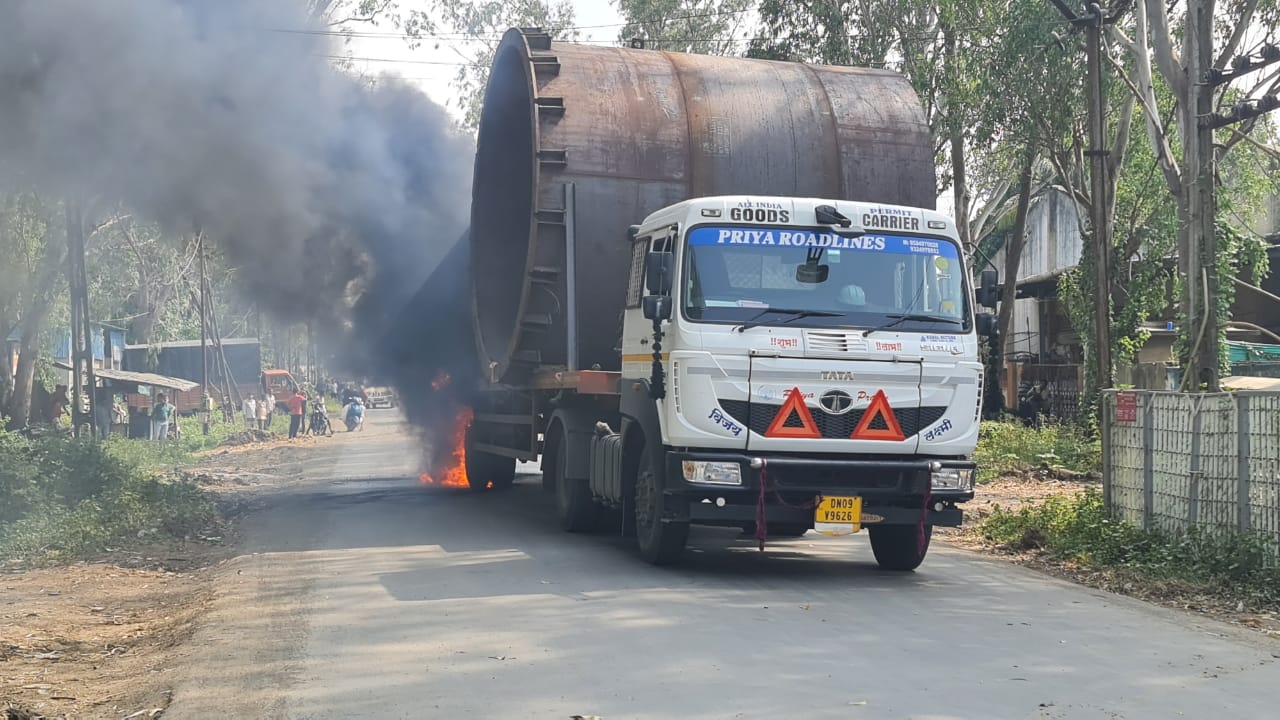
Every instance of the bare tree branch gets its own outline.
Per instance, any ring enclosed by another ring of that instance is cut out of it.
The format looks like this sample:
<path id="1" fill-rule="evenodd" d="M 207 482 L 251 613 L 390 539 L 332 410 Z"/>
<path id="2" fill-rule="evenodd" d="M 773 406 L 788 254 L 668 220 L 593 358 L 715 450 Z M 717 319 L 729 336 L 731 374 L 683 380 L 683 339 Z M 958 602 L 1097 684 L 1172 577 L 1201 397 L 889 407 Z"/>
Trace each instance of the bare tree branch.
<path id="1" fill-rule="evenodd" d="M 1240 15 L 1236 21 L 1236 25 L 1221 53 L 1212 65 L 1216 69 L 1224 69 L 1238 50 L 1246 32 L 1251 24 L 1258 5 L 1258 0 L 1246 0 Z"/>
<path id="2" fill-rule="evenodd" d="M 1145 0 L 1136 9 L 1135 15 L 1139 24 L 1147 28 L 1146 34 L 1150 38 L 1149 48 L 1154 51 L 1157 67 L 1176 97 L 1186 97 L 1187 93 L 1185 71 L 1174 49 L 1173 40 L 1163 0 Z M 1148 44 L 1140 37 L 1135 39 L 1140 50 L 1138 54 L 1145 57 Z"/>

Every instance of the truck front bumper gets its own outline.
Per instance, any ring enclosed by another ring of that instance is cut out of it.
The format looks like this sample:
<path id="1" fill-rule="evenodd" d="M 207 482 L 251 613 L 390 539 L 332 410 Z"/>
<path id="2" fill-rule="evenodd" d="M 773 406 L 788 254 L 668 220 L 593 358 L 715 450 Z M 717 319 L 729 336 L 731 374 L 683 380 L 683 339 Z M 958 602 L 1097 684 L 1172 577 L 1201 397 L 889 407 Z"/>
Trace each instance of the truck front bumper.
<path id="1" fill-rule="evenodd" d="M 973 498 L 973 490 L 933 489 L 931 477 L 937 470 L 952 469 L 976 472 L 976 464 L 971 460 L 943 459 L 763 455 L 717 452 L 671 452 L 667 453 L 665 465 L 667 508 L 671 518 L 701 524 L 738 525 L 755 521 L 762 494 L 767 522 L 792 525 L 812 524 L 814 503 L 822 496 L 862 497 L 863 525 L 917 524 L 926 512 L 926 524 L 955 527 L 961 524 L 964 516 L 958 505 Z M 689 482 L 684 479 L 683 465 L 687 461 L 734 463 L 740 467 L 741 484 Z"/>

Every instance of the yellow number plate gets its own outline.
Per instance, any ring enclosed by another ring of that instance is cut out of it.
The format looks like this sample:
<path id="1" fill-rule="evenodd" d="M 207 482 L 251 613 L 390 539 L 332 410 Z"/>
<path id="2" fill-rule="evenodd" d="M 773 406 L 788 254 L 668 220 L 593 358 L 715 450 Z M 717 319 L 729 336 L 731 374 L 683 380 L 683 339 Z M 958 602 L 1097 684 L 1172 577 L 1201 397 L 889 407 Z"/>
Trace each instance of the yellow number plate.
<path id="1" fill-rule="evenodd" d="M 823 497 L 820 503 L 815 509 L 814 530 L 825 535 L 836 536 L 854 534 L 860 530 L 862 517 L 862 497 Z"/>

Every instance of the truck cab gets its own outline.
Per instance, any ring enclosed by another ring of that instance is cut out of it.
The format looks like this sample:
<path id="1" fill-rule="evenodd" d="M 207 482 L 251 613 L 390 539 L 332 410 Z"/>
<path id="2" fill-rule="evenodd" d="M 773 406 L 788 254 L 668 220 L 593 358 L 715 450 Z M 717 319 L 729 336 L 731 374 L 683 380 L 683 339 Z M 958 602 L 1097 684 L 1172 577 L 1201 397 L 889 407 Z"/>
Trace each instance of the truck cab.
<path id="1" fill-rule="evenodd" d="M 642 432 L 649 456 L 637 491 L 638 533 L 652 535 L 647 555 L 659 561 L 682 545 L 688 523 L 749 526 L 763 540 L 771 533 L 790 536 L 811 529 L 838 536 L 869 528 L 875 555 L 883 566 L 910 570 L 922 561 L 933 525 L 960 525 L 960 504 L 972 498 L 975 466 L 969 457 L 977 442 L 983 377 L 970 276 L 951 220 L 925 209 L 831 200 L 734 196 L 690 200 L 656 212 L 633 230 L 632 261 L 622 330 L 622 434 Z"/>
<path id="2" fill-rule="evenodd" d="M 815 532 L 837 536 L 867 531 L 876 560 L 884 569 L 914 570 L 926 555 L 933 526 L 960 526 L 963 503 L 972 498 L 983 379 L 979 344 L 995 325 L 991 314 L 975 314 L 976 301 L 994 308 L 995 272 L 983 272 L 975 289 L 951 219 L 927 209 L 826 199 L 720 195 L 690 200 L 656 211 L 618 240 L 631 255 L 625 293 L 600 299 L 591 311 L 621 318 L 617 369 L 539 366 L 525 387 L 493 382 L 483 395 L 468 435 L 467 474 L 476 487 L 508 487 L 516 460 L 542 459 L 545 488 L 555 493 L 561 524 L 569 532 L 598 527 L 603 518 L 621 518 L 620 532 L 634 535 L 643 558 L 660 565 L 679 558 L 693 524 L 739 527 L 753 534 L 762 548 L 769 539 Z"/>

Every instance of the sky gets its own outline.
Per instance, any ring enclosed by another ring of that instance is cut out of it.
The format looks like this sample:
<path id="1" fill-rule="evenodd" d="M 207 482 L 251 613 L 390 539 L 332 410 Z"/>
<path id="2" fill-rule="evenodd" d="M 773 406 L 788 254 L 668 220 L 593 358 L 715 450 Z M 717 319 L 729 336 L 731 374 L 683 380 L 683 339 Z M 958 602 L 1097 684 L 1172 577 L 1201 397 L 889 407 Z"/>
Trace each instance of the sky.
<path id="1" fill-rule="evenodd" d="M 348 47 L 356 70 L 372 75 L 388 72 L 403 76 L 406 82 L 419 87 L 433 100 L 448 107 L 451 114 L 457 116 L 457 110 L 450 101 L 457 95 L 449 85 L 462 61 L 458 54 L 467 50 L 465 41 L 455 37 L 428 38 L 416 49 L 409 48 L 403 39 L 385 27 L 353 28 L 356 34 Z M 623 24 L 621 17 L 610 0 L 573 0 L 576 24 L 581 29 L 581 41 L 609 41 L 614 40 Z M 419 0 L 406 0 L 402 6 L 409 8 L 423 5 Z"/>

